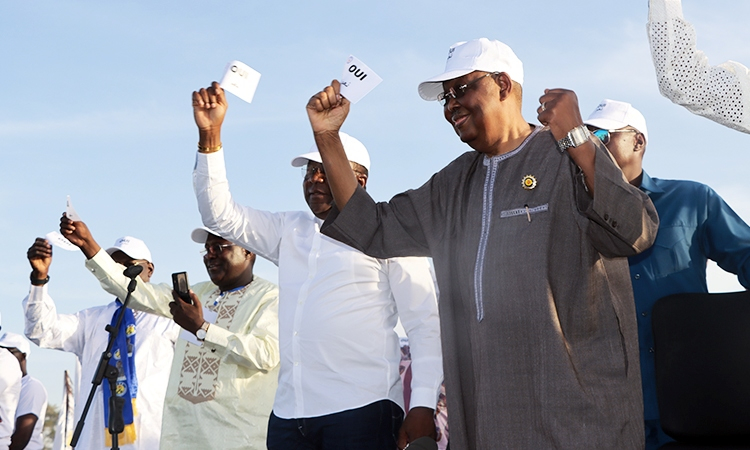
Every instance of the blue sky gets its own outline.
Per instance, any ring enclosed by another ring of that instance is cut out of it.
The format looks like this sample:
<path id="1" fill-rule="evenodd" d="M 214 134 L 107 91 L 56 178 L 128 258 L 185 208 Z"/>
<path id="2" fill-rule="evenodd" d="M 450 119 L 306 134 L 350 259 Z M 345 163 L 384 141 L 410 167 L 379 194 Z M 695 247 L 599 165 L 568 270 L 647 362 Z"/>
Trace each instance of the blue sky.
<path id="1" fill-rule="evenodd" d="M 416 84 L 442 71 L 448 47 L 455 42 L 483 36 L 507 42 L 525 64 L 524 116 L 535 124 L 537 100 L 545 88 L 562 87 L 576 91 L 584 118 L 605 98 L 629 101 L 646 116 L 650 137 L 644 167 L 654 177 L 696 180 L 713 186 L 746 221 L 750 221 L 750 137 L 693 115 L 662 97 L 658 92 L 646 34 L 647 2 L 528 0 L 524 2 L 468 1 L 352 2 L 149 2 L 49 1 L 5 2 L 0 6 L 1 78 L 6 100 L 0 111 L 0 139 L 5 168 L 0 191 L 0 229 L 9 239 L 0 251 L 0 307 L 3 329 L 23 333 L 22 299 L 28 292 L 29 266 L 24 254 L 35 238 L 56 229 L 67 194 L 104 248 L 126 233 L 145 240 L 153 253 L 156 270 L 153 282 L 167 282 L 172 272 L 187 270 L 193 283 L 207 278 L 197 245 L 188 239 L 190 231 L 201 224 L 190 181 L 197 138 L 190 102 L 190 92 L 220 78 L 226 63 L 237 58 L 263 75 L 252 105 L 231 96 L 223 135 L 231 187 L 237 201 L 268 210 L 304 210 L 300 170 L 289 166 L 291 158 L 309 149 L 312 139 L 304 107 L 308 98 L 340 74 L 347 56 L 354 53 L 385 80 L 353 109 L 343 130 L 360 139 L 371 150 L 372 166 L 368 189 L 377 200 L 421 184 L 433 173 L 469 149 L 456 138 L 437 103 L 420 100 Z M 731 58 L 750 66 L 750 2 L 684 0 L 685 17 L 697 27 L 699 45 L 714 65 Z M 49 291 L 63 314 L 111 301 L 83 266 L 83 254 L 55 250 Z M 74 356 L 34 347 L 28 370 L 46 384 L 52 404 L 60 404 L 63 369 L 74 370 Z M 740 288 L 736 279 L 710 266 L 710 286 L 715 292 Z M 255 273 L 275 282 L 277 269 L 268 262 L 258 262 Z"/>

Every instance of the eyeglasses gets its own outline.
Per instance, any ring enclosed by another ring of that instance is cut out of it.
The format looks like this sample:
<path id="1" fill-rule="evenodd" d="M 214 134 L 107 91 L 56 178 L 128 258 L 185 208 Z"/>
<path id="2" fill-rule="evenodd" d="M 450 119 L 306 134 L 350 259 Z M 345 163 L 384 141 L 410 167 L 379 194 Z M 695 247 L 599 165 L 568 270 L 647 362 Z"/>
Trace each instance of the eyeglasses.
<path id="1" fill-rule="evenodd" d="M 204 255 L 204 256 L 208 254 L 219 254 L 226 248 L 234 246 L 236 244 L 215 244 L 211 245 L 207 245 L 204 249 L 200 250 L 200 253 Z"/>
<path id="2" fill-rule="evenodd" d="M 437 100 L 443 107 L 447 106 L 447 105 L 451 98 L 454 99 L 459 99 L 465 95 L 467 89 L 486 77 L 498 74 L 500 72 L 491 72 L 493 73 L 488 73 L 478 78 L 467 83 L 454 88 L 455 87 L 450 88 L 447 92 L 443 92 L 437 95 Z"/>
<path id="3" fill-rule="evenodd" d="M 613 130 L 597 129 L 590 129 L 591 133 L 597 137 L 603 144 L 607 145 L 610 140 L 610 133 L 629 132 L 633 132 L 638 133 L 639 131 L 635 129 L 617 129 Z"/>

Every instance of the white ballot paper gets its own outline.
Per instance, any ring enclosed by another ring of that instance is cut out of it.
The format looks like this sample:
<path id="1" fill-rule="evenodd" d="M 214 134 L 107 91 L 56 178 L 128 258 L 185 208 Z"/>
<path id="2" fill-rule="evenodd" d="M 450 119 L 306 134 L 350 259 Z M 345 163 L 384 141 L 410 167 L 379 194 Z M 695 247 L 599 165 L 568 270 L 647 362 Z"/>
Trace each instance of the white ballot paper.
<path id="1" fill-rule="evenodd" d="M 73 244 L 61 234 L 55 230 L 46 234 L 45 237 L 51 245 L 53 245 L 68 251 L 77 251 L 78 247 Z M 66 216 L 73 221 L 81 221 L 81 218 L 75 210 L 71 202 L 70 196 L 68 194 L 66 202 Z"/>
<path id="2" fill-rule="evenodd" d="M 71 202 L 70 195 L 67 196 L 66 211 L 66 215 L 70 220 L 75 221 L 80 221 L 82 220 L 73 207 L 72 203 Z"/>
<path id="3" fill-rule="evenodd" d="M 68 251 L 77 251 L 78 247 L 73 244 L 57 231 L 53 231 L 45 234 L 45 239 L 52 245 Z"/>
<path id="4" fill-rule="evenodd" d="M 181 329 L 179 337 L 194 345 L 203 346 L 203 342 L 198 340 L 196 336 L 192 333 L 184 329 Z M 218 314 L 217 311 L 212 311 L 203 306 L 203 317 L 205 321 L 211 324 L 215 323 Z M 182 301 L 181 299 L 176 301 Z"/>
<path id="5" fill-rule="evenodd" d="M 246 102 L 251 103 L 260 80 L 261 74 L 245 64 L 236 60 L 228 63 L 223 77 L 220 84 L 223 89 L 235 95 Z"/>
<path id="6" fill-rule="evenodd" d="M 353 104 L 355 104 L 382 82 L 382 78 L 380 77 L 365 64 L 354 56 L 350 55 L 345 64 L 342 77 L 340 81 L 341 85 L 341 94 Z"/>

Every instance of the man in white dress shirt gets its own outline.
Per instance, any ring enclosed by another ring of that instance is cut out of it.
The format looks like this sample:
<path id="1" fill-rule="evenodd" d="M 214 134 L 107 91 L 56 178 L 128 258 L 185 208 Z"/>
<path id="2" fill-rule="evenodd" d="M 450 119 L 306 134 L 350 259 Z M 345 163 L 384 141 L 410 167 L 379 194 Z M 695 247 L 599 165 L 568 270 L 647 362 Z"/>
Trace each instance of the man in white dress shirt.
<path id="1" fill-rule="evenodd" d="M 106 305 L 84 309 L 74 314 L 59 314 L 53 300 L 48 293 L 49 271 L 52 260 L 52 247 L 45 239 L 37 238 L 27 254 L 32 269 L 30 293 L 23 301 L 25 316 L 25 334 L 33 342 L 42 347 L 74 353 L 81 365 L 81 384 L 76 390 L 76 405 L 81 405 L 75 412 L 76 422 L 80 419 L 99 360 L 108 343 L 109 336 L 104 327 L 111 324 L 119 303 L 115 299 Z M 151 314 L 132 311 L 135 327 L 134 363 L 137 382 L 137 411 L 133 417 L 132 426 L 125 429 L 135 431 L 135 436 L 121 433 L 119 441 L 121 450 L 150 450 L 159 448 L 163 405 L 179 327 L 168 319 Z M 105 382 L 97 388 L 76 450 L 99 449 L 110 447 L 107 443 L 110 438 L 105 421 Z M 121 271 L 127 266 L 138 264 L 145 267 L 139 278 L 149 280 L 154 268 L 150 252 L 143 241 L 128 236 L 119 239 L 107 251 L 119 265 Z"/>
<path id="2" fill-rule="evenodd" d="M 225 94 L 217 82 L 210 87 L 193 93 L 194 114 L 200 138 L 194 177 L 194 186 L 204 225 L 225 238 L 250 250 L 278 265 L 280 290 L 279 313 L 281 364 L 278 388 L 269 424 L 268 445 L 269 450 L 294 448 L 317 449 L 341 448 L 380 449 L 404 448 L 410 442 L 424 436 L 436 437 L 433 416 L 442 379 L 442 362 L 435 286 L 428 262 L 425 258 L 375 259 L 321 234 L 320 228 L 333 202 L 319 155 L 315 149 L 294 159 L 291 164 L 296 167 L 306 166 L 302 192 L 311 211 L 272 213 L 238 205 L 232 199 L 226 178 L 220 132 L 227 105 Z M 399 374 L 399 339 L 394 329 L 399 317 L 409 338 L 413 358 L 410 411 L 403 420 L 403 390 Z M 362 187 L 366 185 L 370 161 L 366 148 L 353 137 L 342 135 L 354 174 Z"/>

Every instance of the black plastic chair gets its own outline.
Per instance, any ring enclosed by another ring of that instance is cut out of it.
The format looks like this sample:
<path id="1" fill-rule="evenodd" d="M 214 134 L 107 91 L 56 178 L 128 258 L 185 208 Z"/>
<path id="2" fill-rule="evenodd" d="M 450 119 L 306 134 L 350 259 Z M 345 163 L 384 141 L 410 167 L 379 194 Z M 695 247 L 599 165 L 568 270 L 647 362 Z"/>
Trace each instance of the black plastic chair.
<path id="1" fill-rule="evenodd" d="M 661 447 L 665 449 L 750 448 L 750 291 L 719 294 L 676 294 L 659 299 L 653 308 L 652 321 L 654 338 L 656 385 L 661 424 L 665 432 L 677 441 Z"/>

